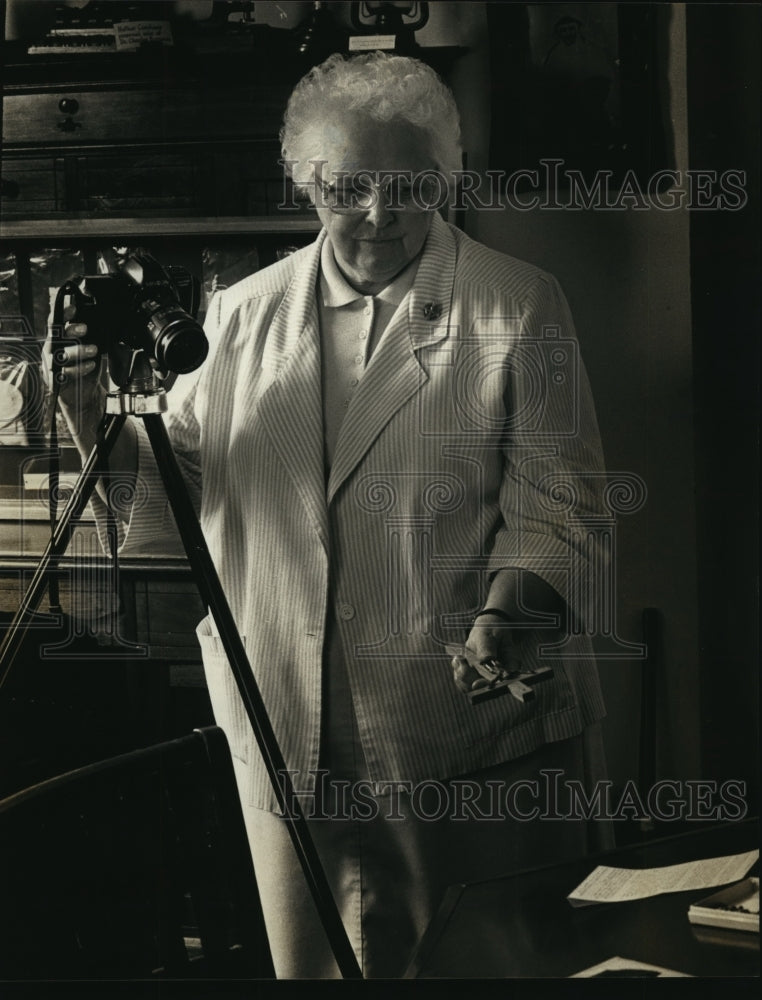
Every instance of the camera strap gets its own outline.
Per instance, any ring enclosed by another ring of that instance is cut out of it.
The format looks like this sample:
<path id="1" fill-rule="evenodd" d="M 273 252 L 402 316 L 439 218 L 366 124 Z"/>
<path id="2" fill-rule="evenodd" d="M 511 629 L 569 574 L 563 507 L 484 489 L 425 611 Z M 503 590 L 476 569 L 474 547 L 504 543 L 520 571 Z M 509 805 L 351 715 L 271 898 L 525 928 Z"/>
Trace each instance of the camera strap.
<path id="1" fill-rule="evenodd" d="M 60 481 L 60 454 L 57 417 L 59 394 L 64 378 L 62 371 L 66 341 L 64 334 L 64 301 L 78 289 L 78 278 L 67 282 L 59 288 L 54 302 L 52 328 L 51 359 L 52 384 L 51 397 L 48 474 L 49 518 L 51 539 L 54 535 L 57 521 L 58 503 L 61 498 Z M 117 553 L 118 545 L 117 523 L 110 504 L 106 504 L 106 529 L 113 566 L 114 580 L 118 579 Z M 99 453 L 99 463 L 95 471 L 102 479 L 108 492 L 109 486 L 109 469 L 104 446 L 104 424 L 102 420 L 98 426 L 96 439 Z M 58 578 L 52 573 L 48 582 L 49 601 L 51 614 L 62 614 Z"/>
<path id="2" fill-rule="evenodd" d="M 71 294 L 76 284 L 72 280 L 59 287 L 54 304 L 52 322 L 51 355 L 51 375 L 50 426 L 48 469 L 48 504 L 51 539 L 54 535 L 57 518 L 57 509 L 60 491 L 60 461 L 57 418 L 58 402 L 61 386 L 64 376 L 62 372 L 64 339 L 63 335 L 64 325 L 63 309 L 66 297 Z M 49 602 L 51 614 L 62 614 L 57 575 L 51 574 L 48 583 Z"/>

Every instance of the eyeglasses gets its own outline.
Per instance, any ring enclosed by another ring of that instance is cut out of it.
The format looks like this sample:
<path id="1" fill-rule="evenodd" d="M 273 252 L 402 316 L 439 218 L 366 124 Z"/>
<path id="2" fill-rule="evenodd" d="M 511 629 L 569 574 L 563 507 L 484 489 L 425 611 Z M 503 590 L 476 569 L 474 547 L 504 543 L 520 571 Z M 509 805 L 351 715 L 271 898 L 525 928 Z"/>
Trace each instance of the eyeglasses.
<path id="1" fill-rule="evenodd" d="M 340 176 L 336 183 L 330 184 L 316 176 L 315 186 L 321 200 L 319 204 L 337 214 L 361 214 L 375 207 L 380 196 L 384 198 L 385 207 L 390 211 L 419 212 L 429 211 L 440 208 L 447 201 L 447 186 L 444 176 L 436 171 L 427 171 L 416 175 L 406 172 L 394 173 L 381 182 L 372 179 L 374 175 L 370 172 L 362 172 L 353 176 Z"/>

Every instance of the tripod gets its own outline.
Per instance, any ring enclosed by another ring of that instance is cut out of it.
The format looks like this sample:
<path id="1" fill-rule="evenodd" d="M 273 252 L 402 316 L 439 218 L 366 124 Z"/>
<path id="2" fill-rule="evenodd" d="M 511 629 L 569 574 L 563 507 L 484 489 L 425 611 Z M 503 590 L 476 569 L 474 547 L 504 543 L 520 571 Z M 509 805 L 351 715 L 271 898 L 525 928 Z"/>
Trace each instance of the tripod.
<path id="1" fill-rule="evenodd" d="M 76 525 L 83 514 L 128 416 L 139 416 L 144 424 L 200 595 L 213 616 L 279 805 L 286 818 L 288 831 L 341 974 L 343 978 L 362 978 L 362 974 L 342 922 L 271 726 L 246 653 L 220 582 L 168 436 L 162 417 L 167 408 L 166 393 L 155 378 L 148 388 L 143 382 L 126 384 L 120 391 L 109 393 L 95 444 L 83 465 L 68 502 L 57 523 L 14 619 L 0 645 L 0 686 L 11 665 L 44 592 L 48 579 L 66 550 Z"/>

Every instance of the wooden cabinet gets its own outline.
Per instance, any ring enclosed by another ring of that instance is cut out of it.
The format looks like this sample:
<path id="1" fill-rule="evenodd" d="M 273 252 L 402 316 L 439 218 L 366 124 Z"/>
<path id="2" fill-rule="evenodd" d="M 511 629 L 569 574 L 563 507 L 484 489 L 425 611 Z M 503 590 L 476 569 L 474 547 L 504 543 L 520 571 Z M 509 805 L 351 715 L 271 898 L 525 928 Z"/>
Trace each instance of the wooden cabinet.
<path id="1" fill-rule="evenodd" d="M 193 219 L 217 220 L 217 230 L 244 232 L 249 221 L 256 232 L 295 232 L 295 217 L 305 233 L 317 230 L 316 216 L 306 205 L 296 208 L 281 167 L 278 135 L 288 95 L 303 69 L 289 56 L 288 32 L 270 32 L 244 46 L 231 35 L 231 51 L 204 58 L 184 50 L 110 57 L 64 56 L 35 59 L 7 44 L 3 95 L 2 146 L 3 195 L 0 234 L 7 239 L 58 236 L 57 224 L 67 220 L 77 224 L 62 230 L 71 238 L 91 236 L 93 221 L 135 219 L 137 231 L 162 233 L 162 220 L 187 220 L 183 232 L 194 233 Z M 211 224 L 204 221 L 197 231 L 207 233 Z"/>
<path id="2" fill-rule="evenodd" d="M 306 207 L 295 211 L 290 186 L 280 167 L 276 107 L 272 102 L 262 111 L 253 92 L 233 106 L 219 97 L 219 104 L 199 104 L 192 93 L 166 95 L 160 92 L 109 91 L 90 94 L 90 102 L 82 100 L 83 119 L 89 107 L 91 116 L 82 130 L 56 135 L 55 95 L 18 94 L 6 97 L 3 152 L 3 177 L 12 194 L 2 200 L 5 221 L 74 218 L 86 224 L 89 219 L 129 216 L 154 220 L 161 217 L 207 217 L 248 218 L 267 217 L 273 231 L 296 214 L 314 221 Z M 198 118 L 196 136 L 192 137 L 188 106 Z M 26 99 L 32 103 L 27 117 L 23 112 Z M 22 235 L 20 228 L 12 226 L 11 235 Z M 113 104 L 115 116 L 110 121 L 108 110 Z M 238 119 L 239 136 L 232 137 Z M 83 224 L 81 234 L 86 235 L 88 226 Z"/>
<path id="3" fill-rule="evenodd" d="M 60 86 L 40 92 L 22 88 L 6 93 L 3 99 L 3 176 L 12 194 L 3 199 L 3 214 L 7 220 L 40 220 L 75 216 L 86 222 L 88 218 L 131 216 L 150 218 L 158 215 L 185 216 L 270 217 L 275 231 L 279 224 L 279 204 L 292 200 L 279 163 L 278 129 L 289 90 L 279 85 L 271 87 L 204 88 L 186 85 L 166 90 L 155 83 L 149 86 Z"/>
<path id="4" fill-rule="evenodd" d="M 311 219 L 308 212 L 291 209 L 282 217 L 277 206 L 294 201 L 278 164 L 279 152 L 276 143 L 265 140 L 232 149 L 205 144 L 177 144 L 172 147 L 139 145 L 117 148 L 76 148 L 63 154 L 56 152 L 6 152 L 3 175 L 19 192 L 3 204 L 5 236 L 21 236 L 44 231 L 44 226 L 7 226 L 13 220 L 32 222 L 70 218 L 82 222 L 104 218 L 146 219 L 146 230 L 161 231 L 156 217 L 176 218 L 219 217 L 221 230 L 234 228 L 225 222 L 237 218 L 245 229 L 244 220 L 266 217 L 271 232 L 285 231 L 281 224 L 299 215 L 309 232 Z M 91 227 L 83 226 L 83 236 Z"/>
<path id="5" fill-rule="evenodd" d="M 120 84 L 94 83 L 88 86 L 59 84 L 39 92 L 36 87 L 19 87 L 4 96 L 3 138 L 6 145 L 31 144 L 70 147 L 105 143 L 198 141 L 206 137 L 226 138 L 238 141 L 247 138 L 274 138 L 277 134 L 289 88 L 278 84 L 271 86 L 204 87 L 200 85 L 182 84 L 168 88 L 159 81 Z"/>

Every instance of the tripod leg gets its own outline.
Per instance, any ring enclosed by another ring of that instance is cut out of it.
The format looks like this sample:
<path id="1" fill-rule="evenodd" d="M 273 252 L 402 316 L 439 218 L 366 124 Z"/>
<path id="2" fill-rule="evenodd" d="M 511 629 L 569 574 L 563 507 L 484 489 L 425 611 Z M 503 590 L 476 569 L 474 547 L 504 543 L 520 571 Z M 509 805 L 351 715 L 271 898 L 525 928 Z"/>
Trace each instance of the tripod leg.
<path id="1" fill-rule="evenodd" d="M 30 616 L 37 608 L 45 590 L 50 573 L 56 570 L 60 558 L 65 553 L 76 525 L 81 518 L 93 493 L 104 462 L 108 457 L 127 417 L 120 415 L 105 415 L 98 436 L 98 440 L 84 464 L 69 500 L 56 525 L 55 530 L 40 560 L 20 606 L 0 645 L 0 687 L 4 682 L 30 624 Z"/>
<path id="2" fill-rule="evenodd" d="M 342 976 L 346 978 L 362 978 L 362 974 L 350 943 L 295 793 L 268 717 L 240 636 L 225 596 L 160 414 L 147 414 L 142 417 L 201 597 L 208 606 L 215 621 L 279 804 L 287 819 L 289 833 Z"/>

